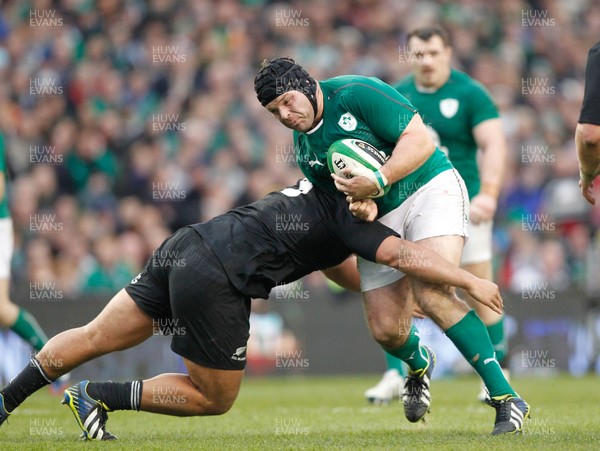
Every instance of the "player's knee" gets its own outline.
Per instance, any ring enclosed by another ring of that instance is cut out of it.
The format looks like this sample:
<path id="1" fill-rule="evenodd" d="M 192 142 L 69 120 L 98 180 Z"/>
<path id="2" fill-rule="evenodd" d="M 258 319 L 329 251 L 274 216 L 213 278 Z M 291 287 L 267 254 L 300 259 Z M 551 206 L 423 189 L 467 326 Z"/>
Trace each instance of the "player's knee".
<path id="1" fill-rule="evenodd" d="M 239 392 L 242 378 L 244 373 L 243 370 L 221 370 L 208 368 L 192 362 L 186 359 L 185 362 L 189 372 L 189 377 L 191 385 L 195 388 L 190 403 L 194 415 L 220 415 L 224 414 L 230 410 L 236 399 Z"/>
<path id="2" fill-rule="evenodd" d="M 199 416 L 213 416 L 222 415 L 228 412 L 234 404 L 235 397 L 221 396 L 215 396 L 208 394 L 201 395 L 198 391 L 198 401 L 196 404 L 195 414 Z"/>
<path id="3" fill-rule="evenodd" d="M 371 334 L 374 340 L 383 347 L 390 349 L 394 349 L 400 346 L 405 342 L 409 332 L 401 330 L 401 324 L 397 323 L 383 322 L 375 322 L 370 325 Z"/>
<path id="4" fill-rule="evenodd" d="M 225 400 L 220 400 L 209 404 L 208 415 L 222 415 L 228 412 L 231 408 L 234 402 L 234 400 L 229 401 Z"/>
<path id="5" fill-rule="evenodd" d="M 451 302 L 453 304 L 460 301 L 456 296 L 454 288 L 448 285 L 442 285 L 419 282 L 419 283 L 414 284 L 414 290 L 415 296 L 419 303 L 419 305 L 424 312 L 429 315 L 441 308 L 447 308 Z"/>

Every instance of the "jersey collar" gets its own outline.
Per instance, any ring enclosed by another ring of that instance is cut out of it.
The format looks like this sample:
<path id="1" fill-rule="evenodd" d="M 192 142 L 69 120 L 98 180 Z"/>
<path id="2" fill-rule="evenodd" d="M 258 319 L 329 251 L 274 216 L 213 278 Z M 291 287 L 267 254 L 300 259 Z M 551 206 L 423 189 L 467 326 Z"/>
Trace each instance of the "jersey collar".
<path id="1" fill-rule="evenodd" d="M 306 132 L 306 134 L 311 134 L 318 130 L 320 128 L 324 121 L 323 117 L 322 117 L 319 123 L 312 129 Z"/>
<path id="2" fill-rule="evenodd" d="M 416 90 L 421 93 L 430 94 L 432 94 L 438 91 L 440 89 L 438 88 L 429 88 L 423 87 L 415 83 Z"/>

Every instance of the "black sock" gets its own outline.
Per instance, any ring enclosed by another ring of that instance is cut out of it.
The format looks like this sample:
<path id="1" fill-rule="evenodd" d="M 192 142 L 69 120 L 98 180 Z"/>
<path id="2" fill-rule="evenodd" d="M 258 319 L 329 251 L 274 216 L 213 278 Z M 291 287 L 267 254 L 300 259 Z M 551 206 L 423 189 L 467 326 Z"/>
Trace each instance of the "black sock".
<path id="1" fill-rule="evenodd" d="M 41 388 L 53 382 L 43 371 L 35 356 L 26 367 L 13 379 L 9 383 L 5 388 L 0 391 L 4 398 L 5 409 L 10 413 L 24 401 L 29 396 Z"/>
<path id="2" fill-rule="evenodd" d="M 141 396 L 142 392 L 143 380 L 122 383 L 112 382 L 90 382 L 87 387 L 87 392 L 90 397 L 101 401 L 112 410 L 140 410 Z"/>

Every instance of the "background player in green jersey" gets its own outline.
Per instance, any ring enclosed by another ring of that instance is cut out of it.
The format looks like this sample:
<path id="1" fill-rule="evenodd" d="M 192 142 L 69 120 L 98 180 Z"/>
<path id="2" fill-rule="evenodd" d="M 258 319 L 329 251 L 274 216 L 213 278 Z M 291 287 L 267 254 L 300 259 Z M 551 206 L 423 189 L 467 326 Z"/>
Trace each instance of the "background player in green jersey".
<path id="1" fill-rule="evenodd" d="M 464 73 L 451 68 L 452 51 L 448 35 L 444 29 L 436 25 L 419 27 L 409 32 L 407 44 L 411 57 L 412 73 L 393 86 L 417 108 L 438 147 L 446 154 L 465 182 L 470 200 L 469 238 L 464 247 L 461 260 L 461 266 L 476 276 L 489 280 L 493 280 L 492 255 L 492 226 L 505 166 L 507 147 L 498 111 L 490 95 L 483 86 Z M 497 360 L 502 364 L 506 354 L 506 345 L 503 316 L 473 301 L 469 296 L 465 296 L 466 301 L 477 313 L 485 325 L 496 353 Z M 386 381 L 394 382 L 387 372 L 380 385 L 386 385 Z M 397 367 L 398 363 L 388 360 L 388 366 Z M 483 387 L 479 399 L 486 399 Z M 478 163 L 478 150 L 481 154 Z"/>
<path id="2" fill-rule="evenodd" d="M 10 269 L 13 247 L 13 226 L 8 205 L 7 180 L 7 169 L 5 159 L 5 144 L 4 137 L 0 133 L 0 326 L 11 329 L 26 341 L 38 352 L 46 342 L 47 338 L 38 323 L 30 313 L 11 302 L 9 294 Z"/>
<path id="3" fill-rule="evenodd" d="M 332 192 L 340 191 L 355 199 L 361 199 L 389 184 L 391 189 L 384 197 L 376 200 L 379 210 L 379 221 L 393 228 L 405 239 L 419 243 L 435 251 L 453 263 L 458 265 L 467 233 L 468 211 L 468 195 L 462 179 L 443 153 L 436 148 L 421 118 L 414 107 L 392 87 L 375 78 L 344 76 L 318 82 L 290 58 L 278 58 L 265 63 L 255 78 L 255 89 L 259 101 L 280 123 L 294 131 L 294 148 L 299 166 L 307 178 L 320 188 Z M 407 277 L 403 273 L 359 259 L 359 268 L 366 316 L 371 334 L 385 351 L 404 361 L 411 368 L 403 392 L 405 416 L 412 422 L 421 421 L 430 408 L 429 380 L 435 363 L 435 353 L 420 343 L 420 337 L 412 322 L 412 299 L 416 300 L 424 312 L 438 324 L 483 379 L 490 393 L 488 401 L 496 410 L 494 434 L 520 432 L 530 407 L 517 395 L 503 375 L 484 325 L 476 314 L 463 302 L 457 298 L 453 288 L 429 283 Z M 357 138 L 369 142 L 391 158 L 370 177 L 358 176 L 348 179 L 329 174 L 326 162 L 328 147 L 341 138 Z M 402 255 L 401 258 L 419 263 L 419 255 Z"/>

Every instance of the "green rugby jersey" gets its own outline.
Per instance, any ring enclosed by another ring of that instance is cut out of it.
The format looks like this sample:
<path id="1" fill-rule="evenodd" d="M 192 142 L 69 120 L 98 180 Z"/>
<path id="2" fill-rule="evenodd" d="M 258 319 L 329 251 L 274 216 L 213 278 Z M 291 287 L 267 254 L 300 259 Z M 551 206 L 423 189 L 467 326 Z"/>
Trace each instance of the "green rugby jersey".
<path id="1" fill-rule="evenodd" d="M 294 140 L 297 162 L 304 175 L 315 185 L 327 191 L 338 193 L 327 166 L 327 153 L 330 146 L 339 139 L 354 138 L 366 141 L 387 155 L 391 155 L 397 141 L 417 110 L 401 95 L 395 89 L 376 78 L 351 75 L 332 78 L 319 83 L 323 93 L 324 107 L 322 120 L 315 128 L 305 133 L 294 132 Z M 412 194 L 438 174 L 453 167 L 441 150 L 437 149 L 432 156 L 418 169 L 392 185 L 386 196 L 376 199 L 381 217 L 397 207 Z"/>
<path id="2" fill-rule="evenodd" d="M 435 92 L 423 92 L 417 88 L 412 74 L 399 81 L 394 87 L 418 109 L 430 131 L 438 147 L 447 154 L 454 167 L 458 170 L 465 182 L 470 198 L 478 194 L 480 189 L 480 178 L 477 163 L 477 146 L 472 131 L 474 127 L 486 120 L 499 117 L 498 111 L 489 93 L 481 84 L 462 72 L 453 69 L 447 82 Z"/>
<path id="3" fill-rule="evenodd" d="M 8 206 L 8 191 L 7 193 L 8 178 L 7 169 L 5 159 L 5 142 L 4 137 L 2 133 L 0 133 L 0 172 L 4 174 L 4 194 L 0 202 L 0 219 L 10 217 L 10 214 Z"/>

